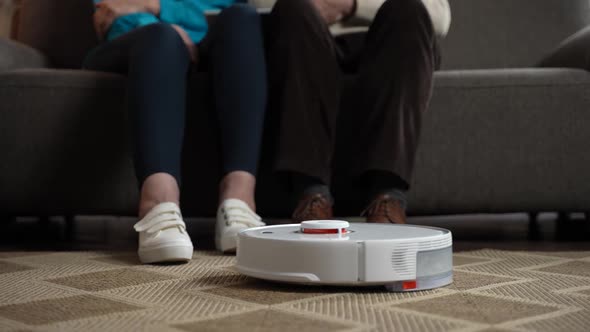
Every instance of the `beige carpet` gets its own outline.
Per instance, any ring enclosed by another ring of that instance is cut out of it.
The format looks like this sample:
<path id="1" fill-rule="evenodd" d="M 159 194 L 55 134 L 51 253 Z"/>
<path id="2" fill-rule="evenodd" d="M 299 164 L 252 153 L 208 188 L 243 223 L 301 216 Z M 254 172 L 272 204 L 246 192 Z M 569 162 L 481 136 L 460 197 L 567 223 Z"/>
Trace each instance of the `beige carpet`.
<path id="1" fill-rule="evenodd" d="M 412 293 L 389 293 L 380 288 L 353 288 L 299 287 L 260 282 L 241 276 L 232 270 L 233 256 L 221 256 L 212 252 L 196 252 L 193 261 L 187 265 L 147 266 L 139 265 L 134 253 L 83 252 L 41 253 L 0 252 L 0 331 L 130 331 L 139 330 L 162 331 L 277 331 L 281 332 L 326 331 L 590 331 L 590 252 L 537 253 L 482 250 L 455 254 L 455 281 L 452 286 L 437 290 Z"/>

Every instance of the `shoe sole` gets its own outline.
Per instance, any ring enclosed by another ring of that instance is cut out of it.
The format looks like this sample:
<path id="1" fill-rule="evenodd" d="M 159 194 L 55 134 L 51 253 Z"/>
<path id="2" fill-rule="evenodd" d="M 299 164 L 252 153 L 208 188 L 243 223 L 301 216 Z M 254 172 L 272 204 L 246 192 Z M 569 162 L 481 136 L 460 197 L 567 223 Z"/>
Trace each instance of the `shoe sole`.
<path id="1" fill-rule="evenodd" d="M 236 253 L 237 249 L 237 236 L 233 237 L 216 237 L 215 239 L 215 243 L 217 250 L 225 254 Z"/>
<path id="2" fill-rule="evenodd" d="M 193 246 L 168 246 L 158 248 L 138 250 L 139 258 L 141 262 L 146 264 L 155 263 L 185 262 L 189 262 L 192 258 L 193 252 Z"/>

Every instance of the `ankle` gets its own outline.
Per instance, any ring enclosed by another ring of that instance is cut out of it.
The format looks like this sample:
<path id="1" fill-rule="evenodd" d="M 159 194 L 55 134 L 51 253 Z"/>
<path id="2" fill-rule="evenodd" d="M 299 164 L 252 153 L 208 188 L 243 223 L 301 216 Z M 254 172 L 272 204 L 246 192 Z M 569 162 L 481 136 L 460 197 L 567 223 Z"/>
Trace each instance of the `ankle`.
<path id="1" fill-rule="evenodd" d="M 255 176 L 250 173 L 243 171 L 235 171 L 229 173 L 224 176 L 220 183 L 219 196 L 219 201 L 222 202 L 228 199 L 238 199 L 244 202 L 254 211 L 256 211 L 255 198 L 255 192 L 256 180 Z"/>
<path id="2" fill-rule="evenodd" d="M 171 202 L 179 205 L 179 188 L 176 179 L 167 173 L 155 173 L 157 174 L 150 175 L 142 184 L 138 213 L 140 220 L 154 207 L 159 204 L 167 202 Z"/>

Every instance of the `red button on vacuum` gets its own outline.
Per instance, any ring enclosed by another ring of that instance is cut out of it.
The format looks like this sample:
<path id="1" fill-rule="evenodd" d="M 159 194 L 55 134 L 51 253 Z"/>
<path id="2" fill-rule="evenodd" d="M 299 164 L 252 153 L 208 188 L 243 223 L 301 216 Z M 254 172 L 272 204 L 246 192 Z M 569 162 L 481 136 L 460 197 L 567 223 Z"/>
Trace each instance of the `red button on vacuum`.
<path id="1" fill-rule="evenodd" d="M 305 221 L 301 223 L 301 232 L 307 234 L 344 234 L 348 232 L 349 223 L 345 221 L 333 220 L 313 220 L 309 221 Z"/>
<path id="2" fill-rule="evenodd" d="M 335 229 L 316 229 L 302 228 L 302 232 L 306 234 L 337 234 L 339 233 L 337 228 Z M 347 233 L 347 229 L 343 228 L 341 229 L 341 233 Z"/>

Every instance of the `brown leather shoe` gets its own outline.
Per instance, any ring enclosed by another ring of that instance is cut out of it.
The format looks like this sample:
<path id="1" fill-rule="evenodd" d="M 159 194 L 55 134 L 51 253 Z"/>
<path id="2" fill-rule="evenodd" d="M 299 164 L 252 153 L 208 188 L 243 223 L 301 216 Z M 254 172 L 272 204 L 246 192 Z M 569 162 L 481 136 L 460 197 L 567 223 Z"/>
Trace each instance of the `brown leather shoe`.
<path id="1" fill-rule="evenodd" d="M 304 195 L 299 201 L 297 206 L 292 215 L 292 219 L 297 222 L 300 222 L 308 220 L 319 220 L 332 219 L 333 215 L 332 204 L 328 198 L 322 194 L 316 193 L 317 194 Z"/>
<path id="2" fill-rule="evenodd" d="M 376 196 L 369 205 L 361 214 L 366 217 L 366 221 L 369 223 L 389 223 L 406 224 L 406 214 L 404 209 L 398 200 L 386 194 L 382 194 Z"/>

